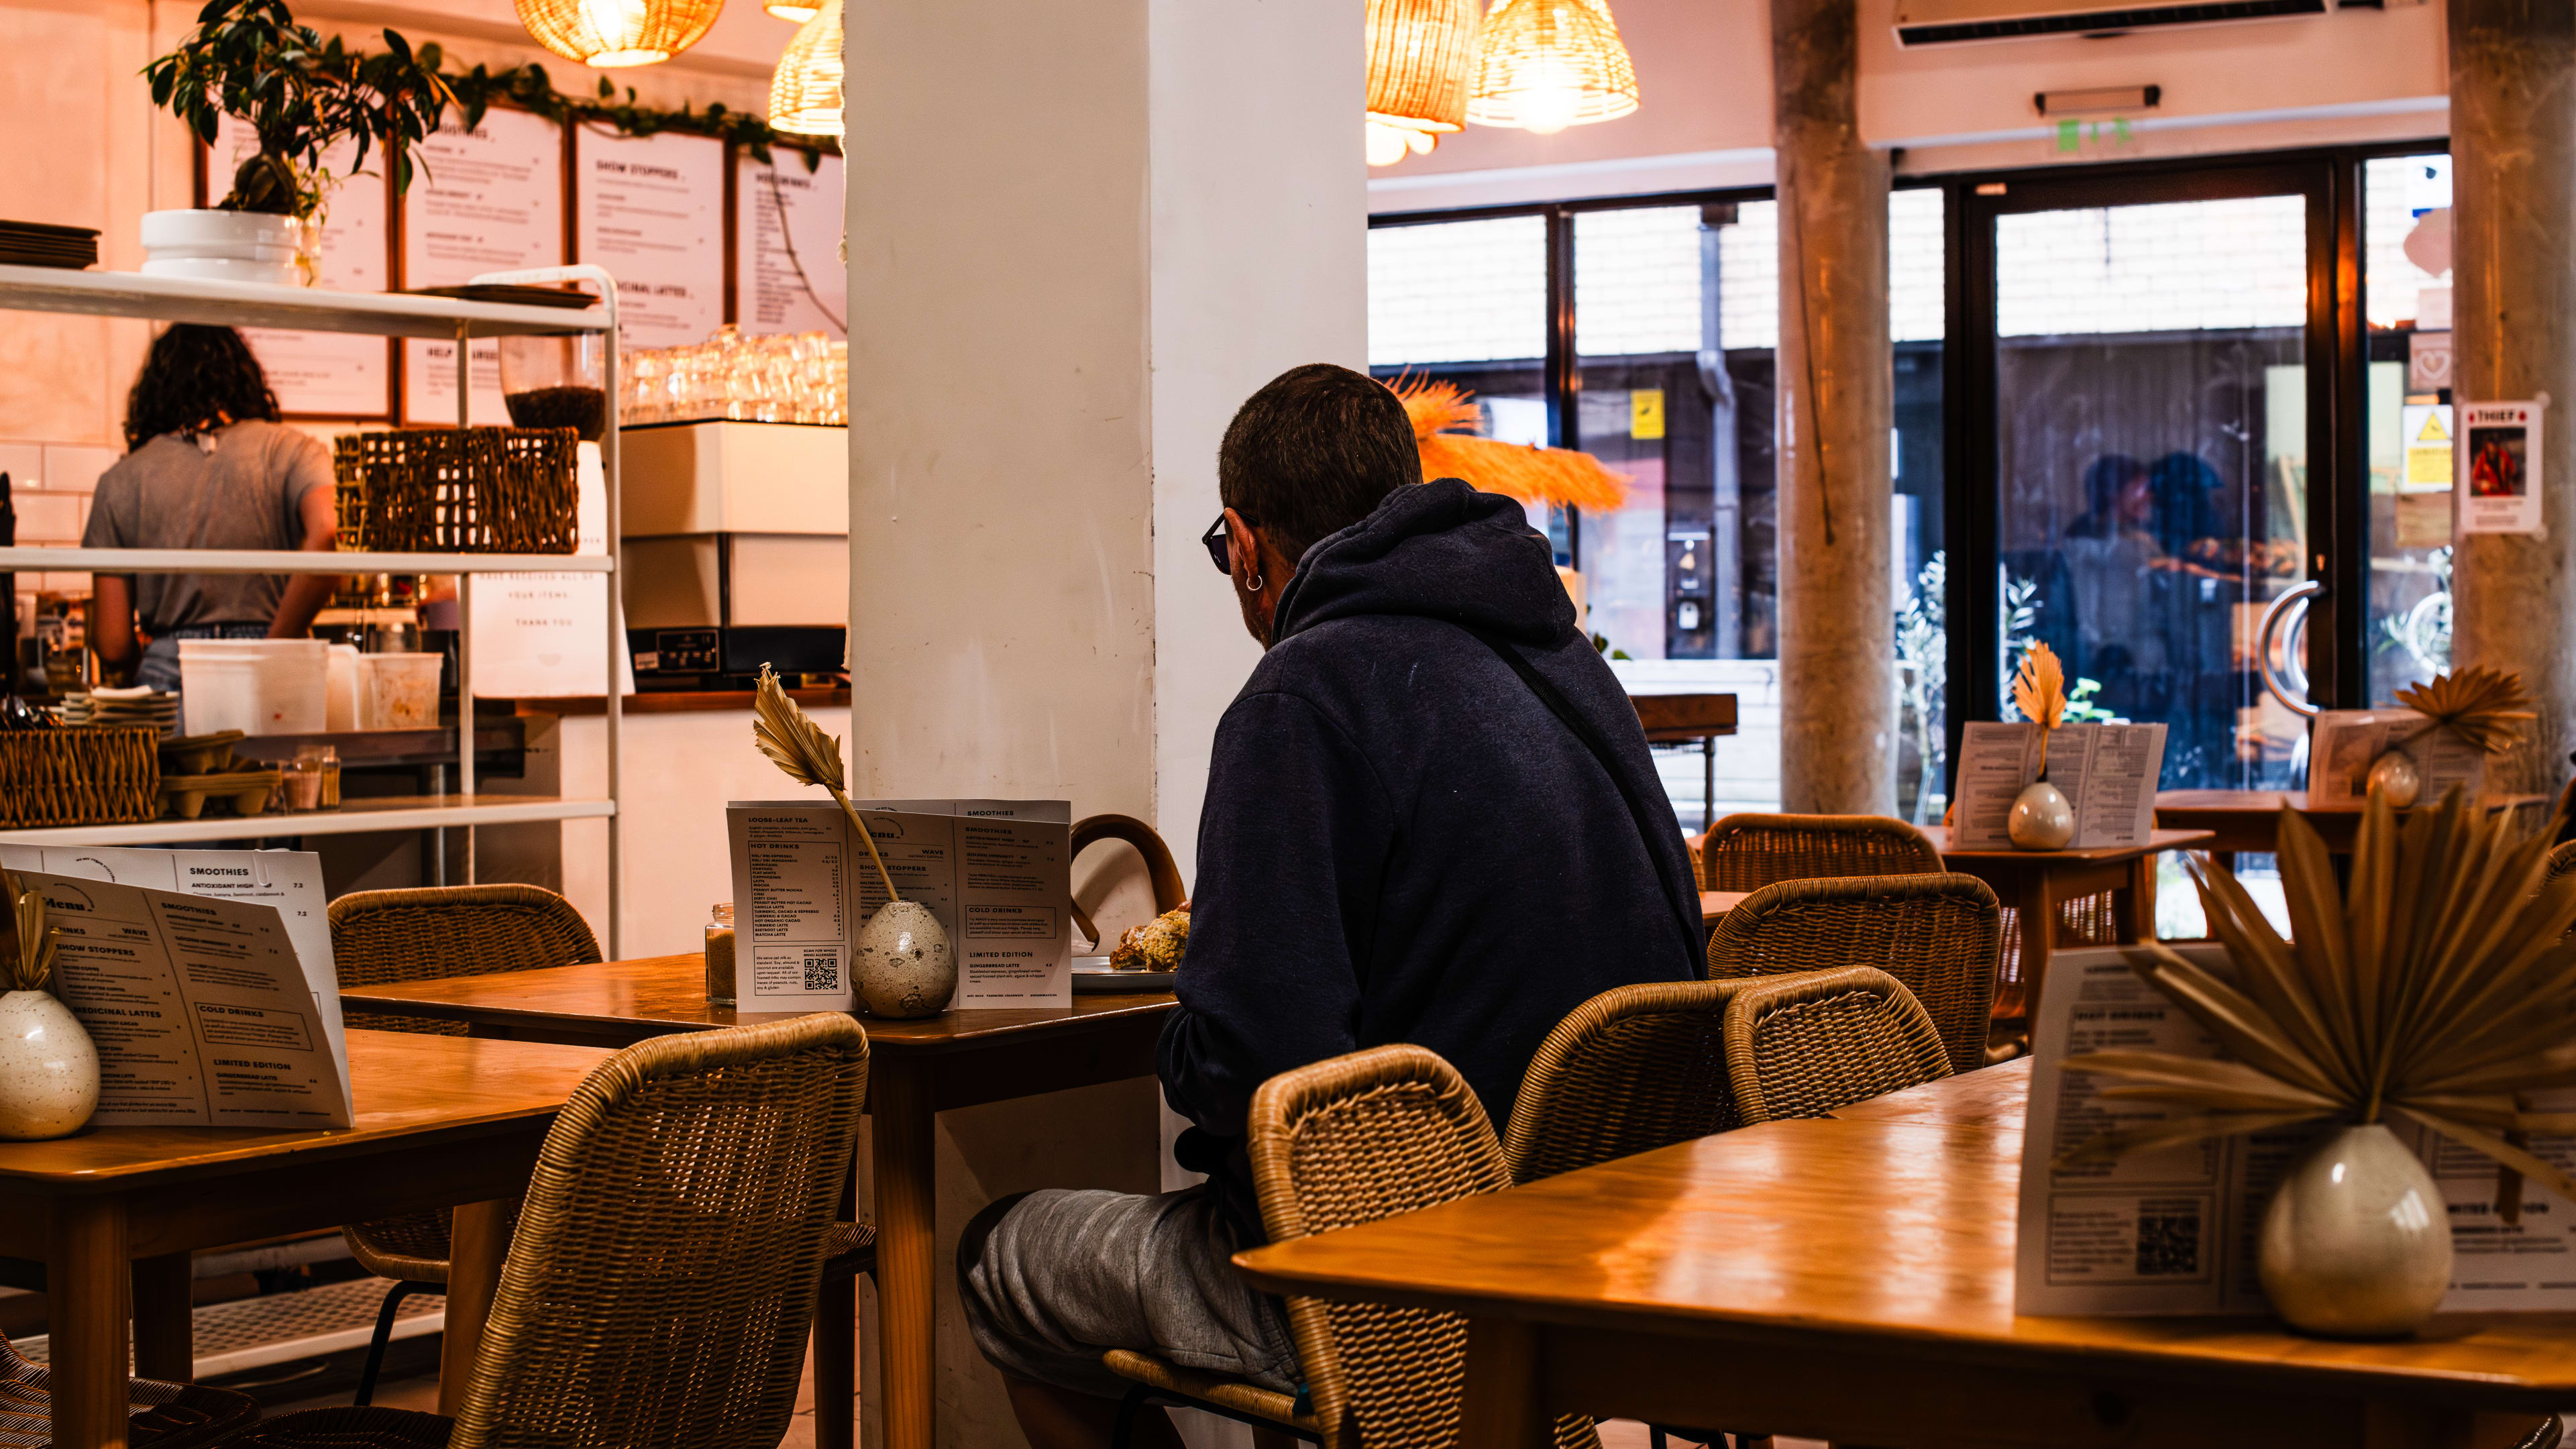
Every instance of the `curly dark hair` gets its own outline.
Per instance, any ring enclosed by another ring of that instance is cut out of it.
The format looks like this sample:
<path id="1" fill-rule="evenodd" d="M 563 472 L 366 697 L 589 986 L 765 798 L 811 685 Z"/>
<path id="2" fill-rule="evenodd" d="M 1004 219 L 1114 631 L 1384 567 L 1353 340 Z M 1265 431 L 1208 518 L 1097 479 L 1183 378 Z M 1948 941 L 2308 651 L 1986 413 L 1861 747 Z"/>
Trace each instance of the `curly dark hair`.
<path id="1" fill-rule="evenodd" d="M 175 323 L 155 339 L 129 395 L 123 431 L 130 451 L 165 433 L 194 433 L 249 419 L 279 420 L 281 410 L 262 368 L 240 333 L 230 327 Z"/>

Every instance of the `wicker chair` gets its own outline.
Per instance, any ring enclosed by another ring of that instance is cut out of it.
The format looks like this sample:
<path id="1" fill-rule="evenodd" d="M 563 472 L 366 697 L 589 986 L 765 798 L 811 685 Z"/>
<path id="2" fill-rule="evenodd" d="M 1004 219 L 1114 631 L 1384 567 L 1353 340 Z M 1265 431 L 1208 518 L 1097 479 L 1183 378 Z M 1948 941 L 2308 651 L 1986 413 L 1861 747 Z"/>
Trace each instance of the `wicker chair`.
<path id="1" fill-rule="evenodd" d="M 1078 858 L 1089 845 L 1102 840 L 1122 840 L 1133 846 L 1146 864 L 1156 914 L 1166 913 L 1180 906 L 1186 898 L 1186 889 L 1172 852 L 1157 831 L 1145 821 L 1119 814 L 1103 814 L 1085 817 L 1071 828 L 1070 858 Z M 1105 947 L 1095 924 L 1079 903 L 1072 904 L 1072 920 L 1083 937 Z"/>
<path id="2" fill-rule="evenodd" d="M 351 893 L 328 907 L 338 981 L 342 989 L 602 961 L 602 954 L 587 923 L 562 895 L 532 885 L 496 884 Z M 449 1269 L 450 1217 L 443 1209 L 344 1227 L 353 1257 L 372 1274 L 393 1280 L 380 1309 L 354 1402 L 363 1406 L 371 1400 L 401 1303 L 416 1293 L 445 1291 Z M 464 1024 L 423 1018 L 347 1012 L 346 1024 L 355 1028 L 463 1035 Z"/>
<path id="3" fill-rule="evenodd" d="M 342 989 L 599 962 L 604 958 L 589 926 L 561 895 L 537 886 L 497 884 L 356 892 L 331 902 L 328 910 L 338 980 Z M 350 1012 L 346 1024 L 354 1028 L 466 1035 L 462 1022 Z"/>
<path id="4" fill-rule="evenodd" d="M 1348 1227 L 1511 1186 L 1502 1150 L 1471 1087 L 1438 1055 L 1418 1046 L 1393 1044 L 1335 1058 L 1276 1075 L 1256 1090 L 1248 1116 L 1248 1149 L 1267 1234 L 1274 1243 Z M 1122 1409 L 1120 1444 L 1134 1407 L 1145 1402 L 1183 1402 L 1338 1449 L 1448 1449 L 1459 1431 L 1464 1379 L 1464 1321 L 1435 1311 L 1290 1298 L 1286 1307 L 1306 1388 L 1297 1399 L 1241 1381 L 1185 1371 L 1152 1356 L 1116 1351 L 1104 1356 L 1108 1368 L 1138 1382 Z M 1558 1449 L 1600 1449 L 1591 1420 L 1577 1416 L 1559 1421 Z"/>
<path id="5" fill-rule="evenodd" d="M 1724 1027 L 1724 1047 L 1739 1114 L 1745 1124 L 1828 1115 L 1839 1107 L 1952 1075 L 1947 1054 L 1930 1016 L 1899 980 L 1873 967 L 1854 966 L 1749 982 L 1728 1005 Z"/>
<path id="6" fill-rule="evenodd" d="M 1999 959 L 2001 907 L 1989 886 L 1965 874 L 1944 874 L 1791 881 L 1762 887 L 1719 920 L 1708 945 L 1708 975 L 1713 979 L 1773 976 L 1851 965 L 1875 966 L 1895 977 L 1922 1003 L 1939 1029 L 1952 1071 L 1969 1071 L 1983 1065 Z"/>
<path id="7" fill-rule="evenodd" d="M 2546 882 L 2554 882 L 2576 872 L 2576 840 L 2554 845 L 2548 853 Z"/>
<path id="8" fill-rule="evenodd" d="M 286 1414 L 239 1441 L 247 1449 L 479 1449 L 502 1442 L 570 1449 L 773 1449 L 791 1424 L 820 1271 L 857 1137 L 865 1088 L 868 1040 L 854 1018 L 821 1012 L 781 1022 L 656 1038 L 616 1053 L 578 1087 L 549 1132 L 530 1183 L 462 1410 L 452 1423 L 435 1415 L 359 1407 Z"/>
<path id="9" fill-rule="evenodd" d="M 127 1443 L 133 1449 L 193 1449 L 226 1441 L 259 1419 L 258 1403 L 246 1395 L 208 1387 L 143 1379 L 127 1380 Z M 23 1357 L 5 1337 L 0 1335 L 0 1447 L 37 1449 L 52 1442 L 50 1372 Z"/>
<path id="10" fill-rule="evenodd" d="M 1511 1180 L 1521 1184 L 1739 1126 L 1722 1048 L 1723 1019 L 1728 1003 L 1747 983 L 1738 979 L 1697 982 L 1637 984 L 1602 993 L 1572 1011 L 1540 1045 L 1524 1077 L 1502 1143 Z"/>
<path id="11" fill-rule="evenodd" d="M 1702 890 L 1748 892 L 1784 880 L 1935 873 L 1944 869 L 1940 854 L 1913 826 L 1889 817 L 1774 814 L 1736 814 L 1720 819 L 1708 833 L 1702 851 Z"/>

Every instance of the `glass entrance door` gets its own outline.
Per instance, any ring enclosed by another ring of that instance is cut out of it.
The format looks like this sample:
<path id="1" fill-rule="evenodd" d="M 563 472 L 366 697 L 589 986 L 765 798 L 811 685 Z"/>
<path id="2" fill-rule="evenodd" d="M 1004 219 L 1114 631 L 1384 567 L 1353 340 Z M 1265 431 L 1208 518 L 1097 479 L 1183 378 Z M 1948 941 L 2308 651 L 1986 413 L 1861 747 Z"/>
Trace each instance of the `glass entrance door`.
<path id="1" fill-rule="evenodd" d="M 2310 457 L 2329 453 L 2311 421 L 2333 401 L 2316 395 L 2318 366 L 2334 354 L 2310 282 L 2329 173 L 2322 167 L 2270 166 L 2162 175 L 1985 183 L 1970 190 L 1964 243 L 1973 342 L 1965 384 L 1993 419 L 1992 432 L 1969 441 L 1972 529 L 1987 545 L 1976 576 L 1951 584 L 1977 596 L 1954 610 L 1954 650 L 1978 640 L 1977 699 L 1960 717 L 2010 717 L 2003 684 L 2028 644 L 2045 640 L 2065 662 L 2077 718 L 2161 721 L 2170 725 L 2164 787 L 2282 788 L 2294 784 L 2305 740 L 2304 719 L 2271 696 L 2255 667 L 2265 610 L 2315 567 L 2310 524 L 2328 500 L 2311 498 Z M 2275 645 L 2274 663 L 2301 677 L 2291 646 Z"/>

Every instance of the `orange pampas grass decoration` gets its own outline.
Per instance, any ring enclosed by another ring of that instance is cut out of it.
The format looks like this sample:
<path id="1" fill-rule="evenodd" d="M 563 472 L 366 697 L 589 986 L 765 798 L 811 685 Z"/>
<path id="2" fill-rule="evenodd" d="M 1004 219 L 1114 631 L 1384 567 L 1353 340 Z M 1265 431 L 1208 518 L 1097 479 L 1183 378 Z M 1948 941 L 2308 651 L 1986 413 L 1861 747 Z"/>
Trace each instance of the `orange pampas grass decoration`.
<path id="1" fill-rule="evenodd" d="M 1624 478 L 1607 470 L 1595 457 L 1579 451 L 1514 444 L 1447 430 L 1477 425 L 1482 415 L 1468 393 L 1449 383 L 1399 379 L 1393 388 L 1406 409 L 1417 438 L 1424 480 L 1456 476 L 1477 489 L 1531 502 L 1598 510 L 1616 510 L 1626 502 Z"/>

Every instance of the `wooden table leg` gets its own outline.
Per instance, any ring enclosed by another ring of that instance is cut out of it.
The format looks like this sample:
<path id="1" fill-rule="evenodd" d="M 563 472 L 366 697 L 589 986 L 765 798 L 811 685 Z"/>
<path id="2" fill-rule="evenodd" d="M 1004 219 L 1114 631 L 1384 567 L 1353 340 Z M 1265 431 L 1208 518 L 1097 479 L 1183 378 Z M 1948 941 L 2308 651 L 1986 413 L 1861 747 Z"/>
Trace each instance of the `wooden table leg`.
<path id="1" fill-rule="evenodd" d="M 1551 1449 L 1554 1428 L 1538 1394 L 1539 1369 L 1536 1333 L 1529 1324 L 1506 1319 L 1470 1318 L 1468 1328 L 1460 1449 Z"/>
<path id="2" fill-rule="evenodd" d="M 855 1449 L 857 1404 L 856 1369 L 856 1276 L 826 1276 L 818 1287 L 815 1321 L 811 1338 L 815 1403 L 814 1441 L 817 1449 Z M 843 1186 L 840 1220 L 856 1221 L 856 1156 Z"/>
<path id="3" fill-rule="evenodd" d="M 2023 872 L 2015 900 L 2020 946 L 2020 972 L 2019 991 L 2020 1013 L 2025 1021 L 2034 1020 L 2039 1012 L 2041 988 L 2057 932 L 2057 901 L 2046 869 L 2033 869 Z"/>
<path id="4" fill-rule="evenodd" d="M 131 1278 L 126 1214 L 122 1200 L 112 1195 L 78 1195 L 59 1199 L 47 1252 L 47 1304 L 52 1382 L 53 1443 L 60 1449 L 125 1449 L 127 1442 L 127 1373 Z"/>
<path id="5" fill-rule="evenodd" d="M 2155 907 L 2159 856 L 2144 854 L 2130 864 L 2128 885 L 2114 892 L 2113 912 L 2116 944 L 2138 944 L 2155 940 Z"/>
<path id="6" fill-rule="evenodd" d="M 137 1376 L 181 1383 L 193 1378 L 192 1305 L 193 1278 L 191 1254 L 184 1252 L 134 1260 L 132 1265 L 134 1361 Z"/>
<path id="7" fill-rule="evenodd" d="M 872 1064 L 869 1088 L 875 1221 L 878 1227 L 876 1282 L 879 1308 L 880 1399 L 885 1449 L 933 1449 L 935 1238 L 935 1109 L 925 1074 L 898 1059 L 881 1058 Z"/>
<path id="8" fill-rule="evenodd" d="M 456 1206 L 450 1233 L 450 1269 L 442 1337 L 438 1413 L 452 1417 L 461 1410 L 477 1365 L 484 1327 L 498 1286 L 508 1246 L 510 1201 L 496 1200 Z"/>

